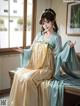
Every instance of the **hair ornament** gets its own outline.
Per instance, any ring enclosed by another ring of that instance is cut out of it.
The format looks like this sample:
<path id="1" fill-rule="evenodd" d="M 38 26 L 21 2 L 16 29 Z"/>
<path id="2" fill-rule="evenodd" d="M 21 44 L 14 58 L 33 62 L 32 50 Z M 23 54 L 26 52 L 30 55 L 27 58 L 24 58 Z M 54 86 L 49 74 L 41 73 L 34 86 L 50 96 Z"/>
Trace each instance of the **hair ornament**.
<path id="1" fill-rule="evenodd" d="M 51 9 L 44 9 L 46 10 L 42 12 L 45 13 L 50 13 L 54 16 L 56 16 L 56 13 Z"/>

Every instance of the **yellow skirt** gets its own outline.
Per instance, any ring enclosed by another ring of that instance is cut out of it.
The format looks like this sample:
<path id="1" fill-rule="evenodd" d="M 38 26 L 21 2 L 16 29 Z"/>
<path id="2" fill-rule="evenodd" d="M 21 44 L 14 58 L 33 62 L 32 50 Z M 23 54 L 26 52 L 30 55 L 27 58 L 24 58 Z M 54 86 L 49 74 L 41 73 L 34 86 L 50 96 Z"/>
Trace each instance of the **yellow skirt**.
<path id="1" fill-rule="evenodd" d="M 27 68 L 22 69 L 19 71 L 17 71 L 14 77 L 14 79 L 11 90 L 10 95 L 9 106 L 48 106 L 50 105 L 49 96 L 50 98 L 49 90 L 49 86 L 50 80 L 52 77 L 54 73 L 54 56 L 53 52 L 48 46 L 48 44 L 46 44 L 36 43 L 35 46 L 33 46 L 31 58 L 29 64 Z"/>

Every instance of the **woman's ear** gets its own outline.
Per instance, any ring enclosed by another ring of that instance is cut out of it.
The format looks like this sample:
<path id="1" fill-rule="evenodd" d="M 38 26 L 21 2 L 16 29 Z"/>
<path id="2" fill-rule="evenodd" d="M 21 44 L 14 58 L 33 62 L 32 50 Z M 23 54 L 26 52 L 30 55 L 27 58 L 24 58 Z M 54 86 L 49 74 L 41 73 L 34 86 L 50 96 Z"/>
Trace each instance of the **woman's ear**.
<path id="1" fill-rule="evenodd" d="M 55 24 L 54 26 L 55 22 L 53 21 L 52 20 L 53 29 L 55 29 Z"/>
<path id="2" fill-rule="evenodd" d="M 42 32 L 46 29 L 44 29 L 43 26 L 41 26 L 41 30 Z"/>

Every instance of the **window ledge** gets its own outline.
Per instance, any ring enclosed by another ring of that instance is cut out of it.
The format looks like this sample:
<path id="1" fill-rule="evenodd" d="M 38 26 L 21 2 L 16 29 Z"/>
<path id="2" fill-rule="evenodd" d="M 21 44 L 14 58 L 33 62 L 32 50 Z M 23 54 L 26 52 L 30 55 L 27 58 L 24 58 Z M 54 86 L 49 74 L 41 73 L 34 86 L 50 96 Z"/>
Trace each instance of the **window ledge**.
<path id="1" fill-rule="evenodd" d="M 0 55 L 11 54 L 20 54 L 24 51 L 23 50 L 22 48 L 6 48 L 4 49 L 0 49 Z"/>
<path id="2" fill-rule="evenodd" d="M 23 53 L 23 49 L 26 49 L 31 47 L 29 46 L 28 46 L 24 48 L 19 47 L 17 48 L 3 48 L 1 49 L 0 47 L 0 55 L 4 55 L 13 54 L 22 54 Z"/>

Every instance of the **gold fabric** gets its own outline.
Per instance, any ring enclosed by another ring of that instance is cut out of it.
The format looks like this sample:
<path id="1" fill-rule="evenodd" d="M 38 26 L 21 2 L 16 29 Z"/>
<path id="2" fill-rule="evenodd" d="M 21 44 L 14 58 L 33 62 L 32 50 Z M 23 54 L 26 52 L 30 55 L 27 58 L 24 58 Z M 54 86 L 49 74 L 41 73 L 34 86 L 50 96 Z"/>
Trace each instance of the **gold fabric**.
<path id="1" fill-rule="evenodd" d="M 46 44 L 36 43 L 34 47 L 33 45 L 31 60 L 30 58 L 30 62 L 27 68 L 22 69 L 19 71 L 17 71 L 14 77 L 14 79 L 10 94 L 10 98 L 9 105 L 12 106 L 49 106 L 49 86 L 48 86 L 50 81 L 47 81 L 51 79 L 54 72 L 54 56 L 53 52 L 48 46 L 48 44 Z"/>

